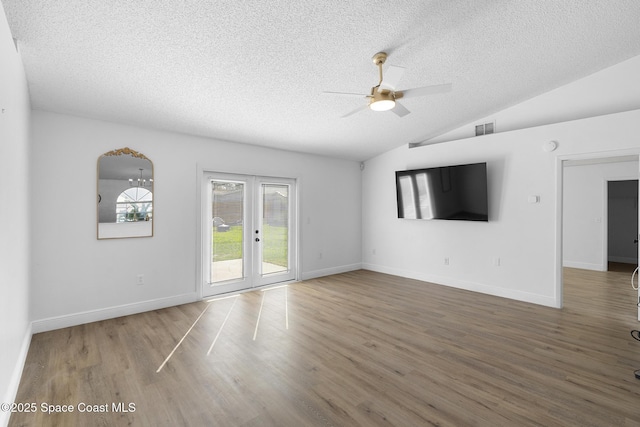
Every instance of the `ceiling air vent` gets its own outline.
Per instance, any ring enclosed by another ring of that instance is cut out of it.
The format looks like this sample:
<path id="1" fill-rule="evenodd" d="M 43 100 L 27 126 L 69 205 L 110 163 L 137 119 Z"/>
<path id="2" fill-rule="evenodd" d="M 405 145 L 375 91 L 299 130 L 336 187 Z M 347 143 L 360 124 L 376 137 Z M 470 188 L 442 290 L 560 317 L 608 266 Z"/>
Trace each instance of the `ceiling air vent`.
<path id="1" fill-rule="evenodd" d="M 482 135 L 491 134 L 495 132 L 495 122 L 489 122 L 491 123 L 487 123 L 475 126 L 475 135 L 478 136 Z"/>

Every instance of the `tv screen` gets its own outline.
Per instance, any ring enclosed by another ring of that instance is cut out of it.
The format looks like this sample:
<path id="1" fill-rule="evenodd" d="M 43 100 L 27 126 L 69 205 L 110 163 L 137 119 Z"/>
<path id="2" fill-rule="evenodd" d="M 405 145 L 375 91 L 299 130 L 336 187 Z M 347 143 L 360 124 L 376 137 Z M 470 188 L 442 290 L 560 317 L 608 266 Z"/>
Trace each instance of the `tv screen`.
<path id="1" fill-rule="evenodd" d="M 480 221 L 488 221 L 487 167 L 485 163 L 469 164 L 401 171 L 396 171 L 396 184 L 398 217 L 409 219 L 434 219 Z"/>

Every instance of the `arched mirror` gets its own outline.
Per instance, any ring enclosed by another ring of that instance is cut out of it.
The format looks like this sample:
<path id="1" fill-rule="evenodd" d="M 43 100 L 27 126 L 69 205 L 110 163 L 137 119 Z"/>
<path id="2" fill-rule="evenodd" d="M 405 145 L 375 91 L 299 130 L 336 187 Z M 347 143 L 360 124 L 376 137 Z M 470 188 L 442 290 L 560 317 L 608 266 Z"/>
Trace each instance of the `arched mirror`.
<path id="1" fill-rule="evenodd" d="M 127 147 L 108 152 L 99 157 L 97 169 L 97 239 L 105 239 L 139 237 L 149 237 L 153 235 L 153 211 L 154 190 L 153 163 L 145 156 Z"/>

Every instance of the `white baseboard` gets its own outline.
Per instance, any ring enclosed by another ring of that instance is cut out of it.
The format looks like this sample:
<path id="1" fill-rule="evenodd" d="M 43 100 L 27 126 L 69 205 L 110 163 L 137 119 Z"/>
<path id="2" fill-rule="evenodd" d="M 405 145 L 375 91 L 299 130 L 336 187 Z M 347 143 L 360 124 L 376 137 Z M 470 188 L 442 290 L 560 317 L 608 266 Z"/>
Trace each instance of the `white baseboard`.
<path id="1" fill-rule="evenodd" d="M 606 267 L 601 264 L 589 263 L 575 261 L 567 260 L 563 260 L 563 267 L 591 270 L 598 271 L 607 271 Z"/>
<path id="2" fill-rule="evenodd" d="M 79 325 L 104 320 L 174 306 L 193 302 L 200 299 L 198 293 L 194 292 L 186 294 L 134 303 L 118 306 L 76 313 L 32 321 L 32 328 L 33 334 L 37 333 Z"/>
<path id="3" fill-rule="evenodd" d="M 560 302 L 552 297 L 509 289 L 502 288 L 475 282 L 453 279 L 449 277 L 440 276 L 419 272 L 404 270 L 383 266 L 365 263 L 362 267 L 364 269 L 427 282 L 481 293 L 545 306 L 556 308 L 560 308 Z"/>
<path id="4" fill-rule="evenodd" d="M 10 403 L 15 401 L 23 370 L 25 365 L 32 336 L 32 325 L 29 324 L 25 332 L 22 343 L 10 382 L 7 386 L 6 393 L 2 402 Z M 7 426 L 11 415 L 11 411 L 0 411 L 0 426 Z"/>
<path id="5" fill-rule="evenodd" d="M 303 280 L 307 280 L 319 277 L 322 277 L 330 275 L 337 274 L 358 270 L 362 268 L 362 264 L 358 263 L 356 264 L 352 264 L 335 267 L 325 269 L 317 270 L 306 272 L 302 272 L 300 279 Z"/>

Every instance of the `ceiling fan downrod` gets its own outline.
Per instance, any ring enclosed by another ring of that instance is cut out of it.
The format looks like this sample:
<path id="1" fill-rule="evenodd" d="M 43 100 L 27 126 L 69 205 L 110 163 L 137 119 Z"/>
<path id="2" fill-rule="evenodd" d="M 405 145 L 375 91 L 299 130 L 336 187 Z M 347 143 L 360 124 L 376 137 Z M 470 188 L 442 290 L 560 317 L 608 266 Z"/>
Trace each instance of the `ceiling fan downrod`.
<path id="1" fill-rule="evenodd" d="M 384 52 L 377 52 L 372 58 L 374 64 L 378 67 L 379 71 L 379 81 L 378 86 L 382 83 L 383 79 L 383 74 L 382 65 L 386 62 L 387 56 L 388 55 Z"/>

